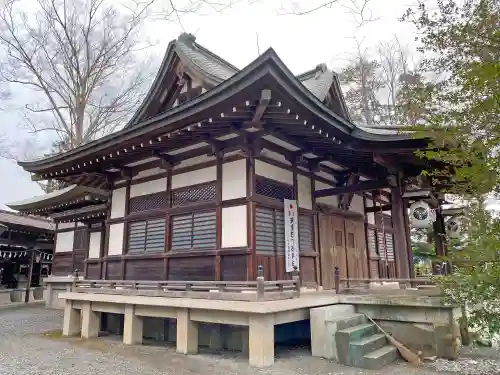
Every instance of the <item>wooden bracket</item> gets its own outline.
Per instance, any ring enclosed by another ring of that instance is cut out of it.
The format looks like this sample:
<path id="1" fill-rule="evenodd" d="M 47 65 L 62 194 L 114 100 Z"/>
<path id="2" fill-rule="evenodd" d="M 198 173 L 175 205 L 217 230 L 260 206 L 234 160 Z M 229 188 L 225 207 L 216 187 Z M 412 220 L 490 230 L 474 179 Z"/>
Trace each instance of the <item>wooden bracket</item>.
<path id="1" fill-rule="evenodd" d="M 267 89 L 265 89 L 261 91 L 261 97 L 259 103 L 256 108 L 254 114 L 252 121 L 252 122 L 256 122 L 260 121 L 271 100 L 271 90 Z"/>

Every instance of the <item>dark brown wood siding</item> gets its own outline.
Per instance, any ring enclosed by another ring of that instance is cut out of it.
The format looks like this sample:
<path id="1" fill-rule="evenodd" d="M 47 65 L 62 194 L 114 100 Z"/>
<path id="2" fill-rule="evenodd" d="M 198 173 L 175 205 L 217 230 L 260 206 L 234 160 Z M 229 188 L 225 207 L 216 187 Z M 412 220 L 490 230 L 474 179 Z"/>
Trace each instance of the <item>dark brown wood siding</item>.
<path id="1" fill-rule="evenodd" d="M 168 279 L 173 280 L 206 281 L 215 280 L 215 256 L 197 256 L 195 257 L 189 257 L 183 258 L 173 257 L 169 259 L 168 270 Z"/>
<path id="2" fill-rule="evenodd" d="M 226 281 L 245 281 L 247 272 L 247 255 L 223 255 L 220 260 L 221 276 L 221 280 Z"/>
<path id="3" fill-rule="evenodd" d="M 125 268 L 125 279 L 130 280 L 163 280 L 163 274 L 164 264 L 163 259 L 135 259 L 133 260 L 127 260 Z"/>
<path id="4" fill-rule="evenodd" d="M 54 256 L 52 266 L 52 275 L 59 276 L 66 276 L 72 274 L 73 270 L 73 255 L 71 251 L 66 253 L 56 253 Z"/>

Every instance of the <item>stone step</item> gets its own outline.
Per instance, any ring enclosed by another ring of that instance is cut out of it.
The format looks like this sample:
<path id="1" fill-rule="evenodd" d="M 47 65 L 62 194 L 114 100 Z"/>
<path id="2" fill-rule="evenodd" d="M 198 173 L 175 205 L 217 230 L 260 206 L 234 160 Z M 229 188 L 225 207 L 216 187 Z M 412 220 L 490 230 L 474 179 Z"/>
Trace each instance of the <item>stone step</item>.
<path id="1" fill-rule="evenodd" d="M 366 369 L 376 370 L 388 365 L 393 362 L 397 359 L 399 355 L 397 349 L 391 345 L 387 345 L 371 352 L 362 357 L 362 359 L 357 366 Z"/>
<path id="2" fill-rule="evenodd" d="M 384 347 L 387 343 L 387 340 L 384 334 L 375 334 L 374 335 L 363 338 L 359 340 L 352 341 L 350 344 L 351 348 L 351 356 L 354 358 L 360 358 L 367 354 Z"/>
<path id="3" fill-rule="evenodd" d="M 375 325 L 371 323 L 363 323 L 348 328 L 342 329 L 336 332 L 336 336 L 337 340 L 339 339 L 343 341 L 347 340 L 348 343 L 351 343 L 352 341 L 359 340 L 363 338 L 368 337 L 377 333 L 377 329 Z"/>
<path id="4" fill-rule="evenodd" d="M 353 314 L 351 315 L 339 320 L 340 319 L 334 319 L 326 320 L 326 324 L 336 324 L 337 328 L 337 330 L 341 330 L 343 329 L 352 327 L 357 325 L 362 324 L 367 322 L 367 317 L 363 314 Z"/>

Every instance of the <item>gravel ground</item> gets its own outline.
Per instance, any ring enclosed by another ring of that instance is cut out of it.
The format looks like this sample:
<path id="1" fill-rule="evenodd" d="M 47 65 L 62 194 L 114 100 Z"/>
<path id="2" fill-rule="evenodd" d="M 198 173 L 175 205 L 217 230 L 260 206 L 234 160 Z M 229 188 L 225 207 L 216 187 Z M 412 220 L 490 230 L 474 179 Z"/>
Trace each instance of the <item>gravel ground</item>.
<path id="1" fill-rule="evenodd" d="M 411 375 L 429 375 L 442 374 L 451 370 L 454 374 L 467 375 L 500 374 L 500 355 L 496 350 L 482 351 L 469 351 L 461 361 L 451 362 L 439 360 L 422 368 L 414 369 L 403 363 L 394 364 L 379 371 L 366 371 L 338 365 L 329 361 L 311 357 L 305 348 L 290 348 L 278 350 L 275 366 L 264 369 L 256 369 L 248 366 L 246 358 L 240 355 L 226 352 L 222 354 L 212 354 L 204 352 L 198 355 L 188 356 L 175 354 L 175 348 L 167 346 L 123 346 L 117 338 L 105 337 L 94 340 L 67 339 L 51 333 L 60 328 L 62 316 L 61 312 L 34 307 L 13 310 L 0 310 L 0 375 L 17 375 L 40 374 L 48 375 L 87 374 L 131 375 L 136 374 L 163 375 L 223 375 L 227 374 L 238 375 L 260 374 L 265 375 Z"/>

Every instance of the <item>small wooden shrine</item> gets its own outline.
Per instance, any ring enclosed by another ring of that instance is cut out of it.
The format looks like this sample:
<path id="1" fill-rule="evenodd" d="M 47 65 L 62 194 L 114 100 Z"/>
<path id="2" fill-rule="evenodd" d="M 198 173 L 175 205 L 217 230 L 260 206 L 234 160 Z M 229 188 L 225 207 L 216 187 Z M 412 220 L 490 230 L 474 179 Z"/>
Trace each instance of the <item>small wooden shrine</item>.
<path id="1" fill-rule="evenodd" d="M 408 208 L 419 194 L 404 195 L 417 185 L 431 187 L 427 180 L 414 178 L 430 163 L 415 156 L 414 151 L 427 145 L 426 140 L 414 138 L 395 129 L 374 129 L 351 123 L 336 74 L 322 64 L 299 76 L 294 76 L 271 48 L 241 70 L 199 45 L 191 34 L 183 34 L 170 43 L 159 71 L 141 106 L 124 129 L 69 151 L 34 161 L 18 162 L 36 180 L 55 179 L 73 185 L 55 193 L 9 206 L 22 212 L 51 217 L 58 225 L 52 274 L 65 276 L 77 269 L 88 279 L 133 280 L 255 280 L 258 265 L 262 266 L 266 280 L 291 279 L 290 258 L 299 271 L 302 284 L 330 289 L 334 287 L 334 268 L 338 266 L 343 279 L 411 278 L 412 274 Z M 440 198 L 432 193 L 424 199 L 439 207 Z"/>
<path id="2" fill-rule="evenodd" d="M 30 264 L 32 264 L 32 268 L 31 286 L 39 286 L 41 278 L 50 274 L 53 254 L 54 236 L 55 224 L 48 220 L 32 216 L 22 216 L 16 213 L 0 210 L 0 285 L 10 289 L 21 288 L 25 288 L 29 277 Z"/>

